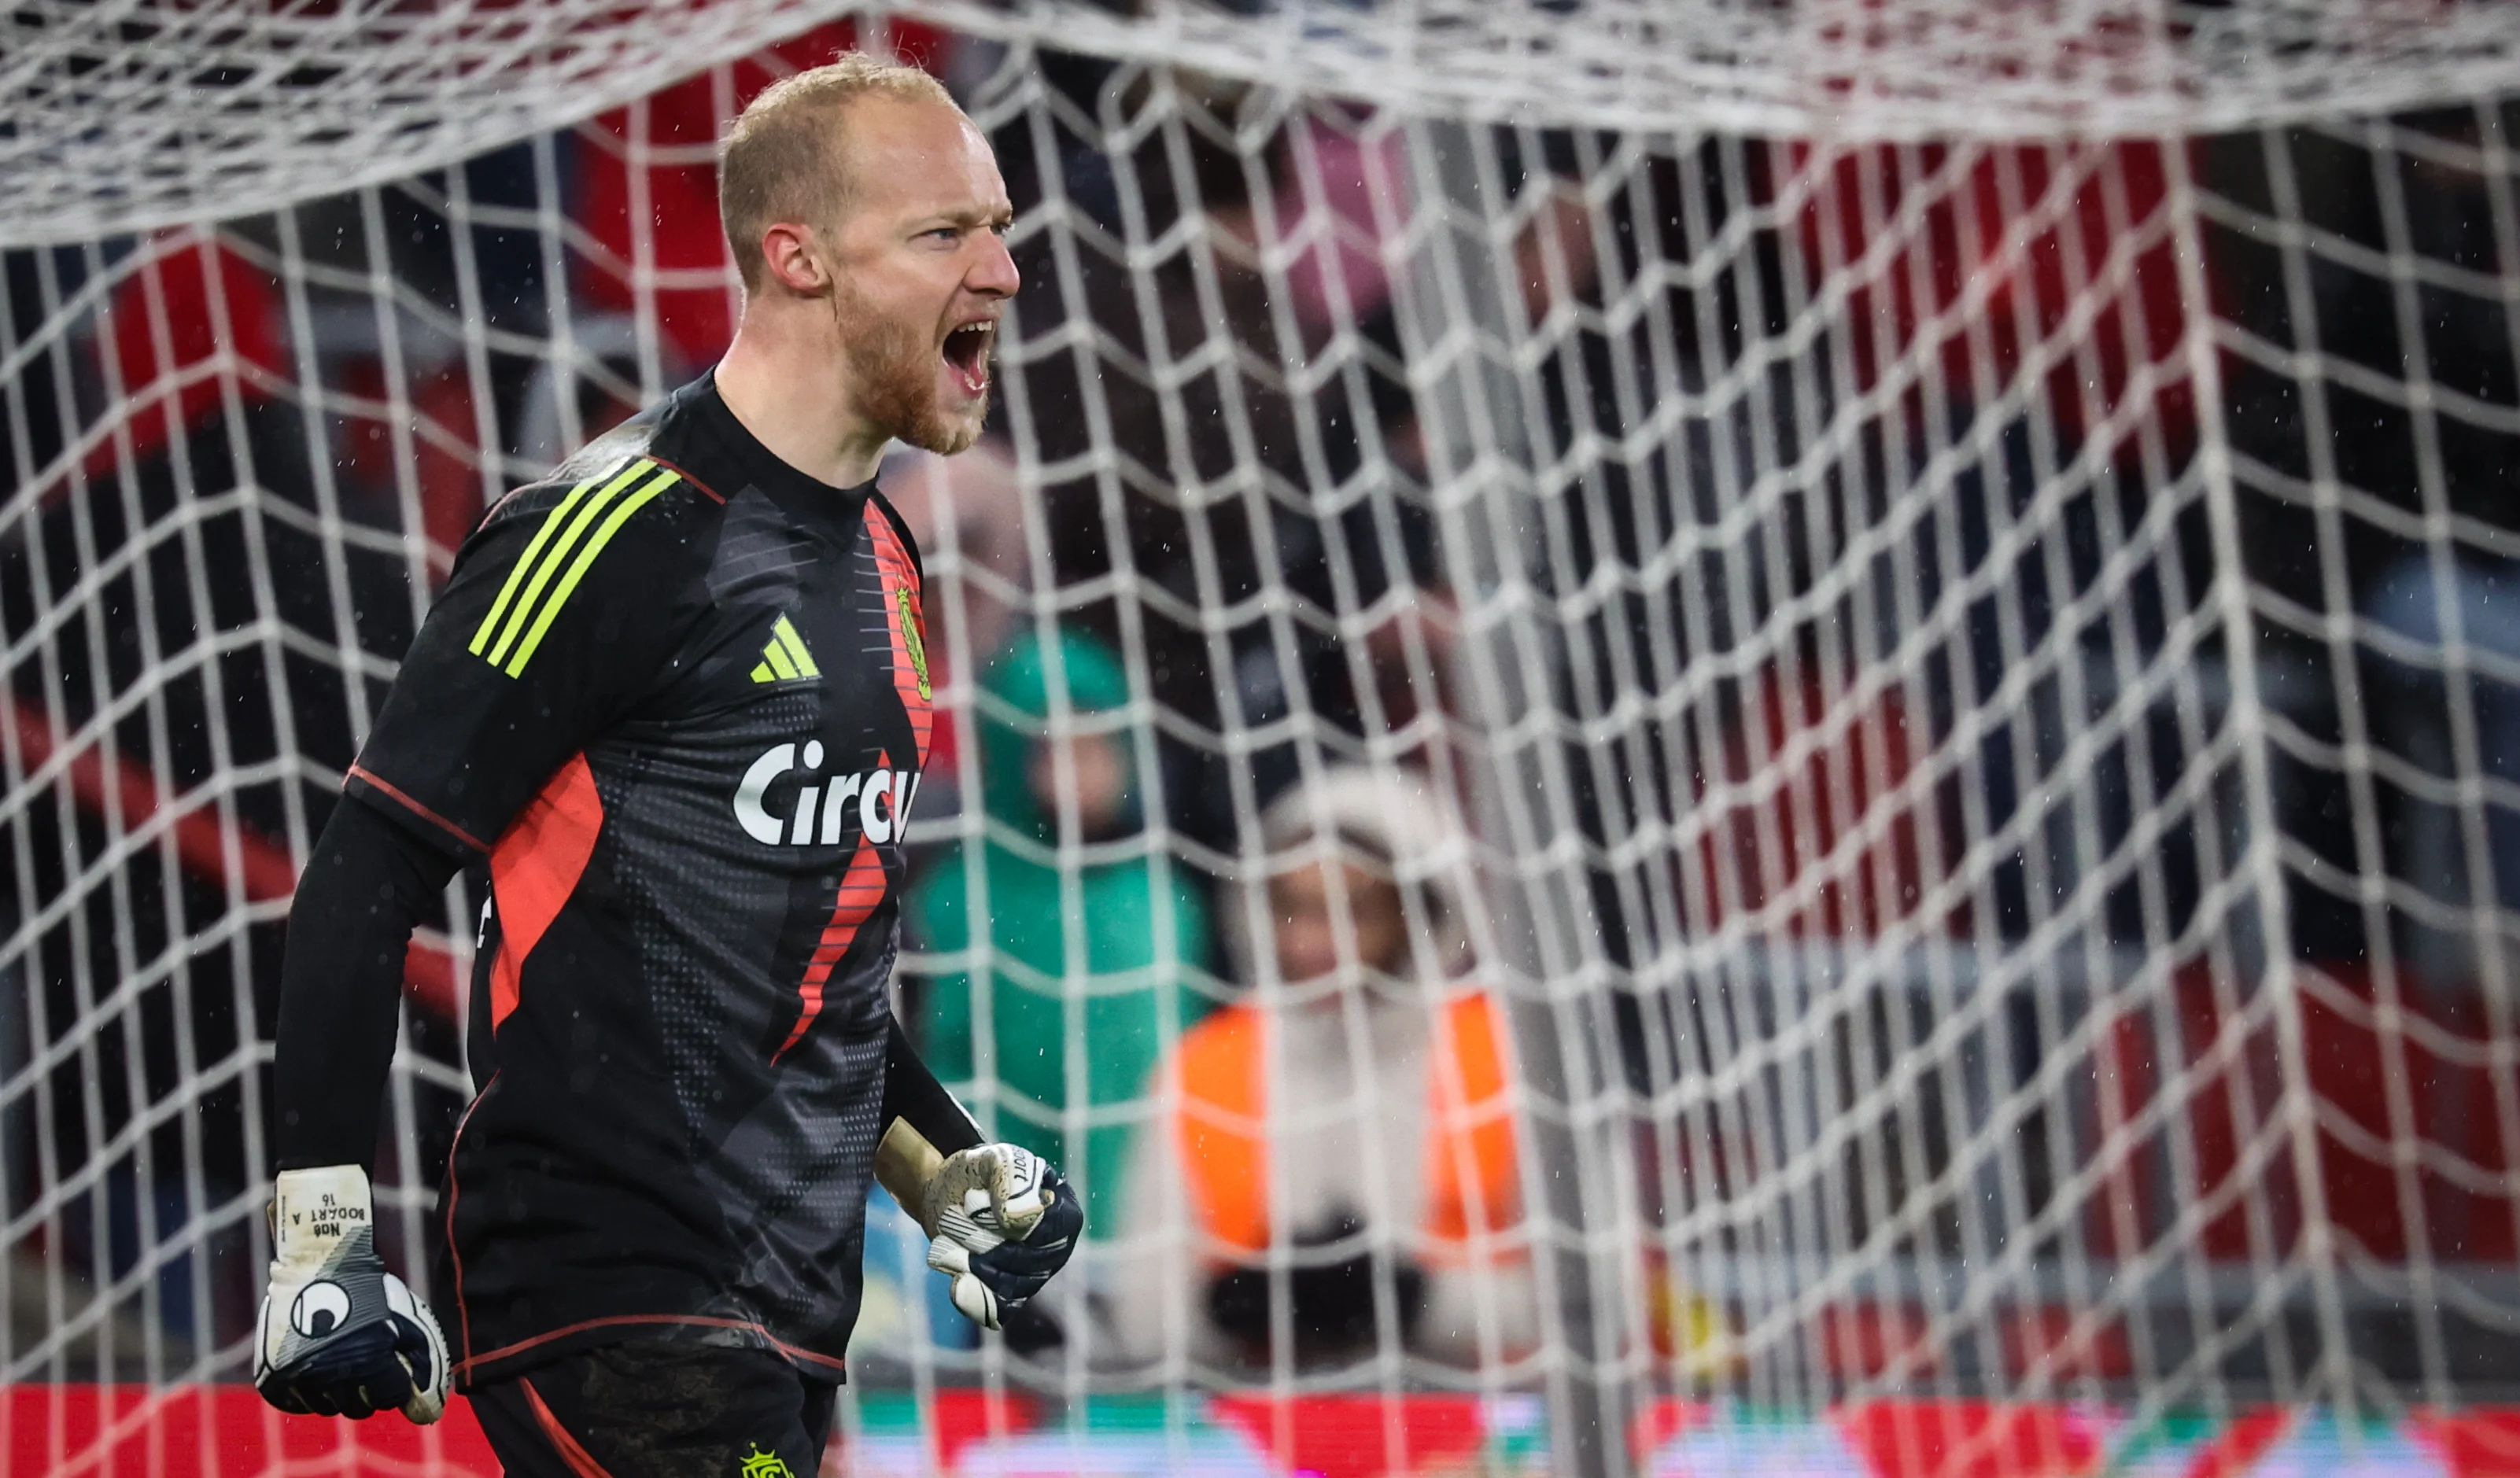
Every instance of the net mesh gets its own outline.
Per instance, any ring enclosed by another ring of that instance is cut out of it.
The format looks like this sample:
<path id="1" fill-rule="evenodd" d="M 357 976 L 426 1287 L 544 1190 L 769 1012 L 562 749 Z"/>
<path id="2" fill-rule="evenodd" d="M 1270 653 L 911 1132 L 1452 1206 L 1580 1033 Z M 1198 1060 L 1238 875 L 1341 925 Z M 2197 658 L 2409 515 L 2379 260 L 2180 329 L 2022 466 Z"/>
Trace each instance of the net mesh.
<path id="1" fill-rule="evenodd" d="M 21 10 L 8 165 L 0 319 L 0 1240 L 5 1334 L 12 1452 L 68 1468 L 244 1369 L 264 1257 L 268 1037 L 292 875 L 460 536 L 489 499 L 713 360 L 740 305 L 715 220 L 712 139 L 760 85 L 856 40 L 941 72 L 999 150 L 1025 284 L 1003 339 L 996 433 L 966 458 L 886 467 L 925 553 L 942 737 L 912 826 L 922 859 L 899 1007 L 982 1120 L 1074 1172 L 1097 1230 L 1033 1329 L 980 1343 L 944 1312 L 902 1219 L 879 1215 L 843 1428 L 858 1471 L 1026 1460 L 1311 1467 L 1328 1441 L 1374 1472 L 1471 1450 L 1498 1470 L 1855 1460 L 1887 1472 L 2171 1460 L 2201 1412 L 2242 1461 L 2295 1427 L 2249 1425 L 2261 1402 L 2416 1420 L 2507 1393 L 2520 1307 L 2520 1095 L 2507 961 L 2520 896 L 2520 541 L 2506 485 L 2520 428 L 2520 257 L 2505 13 L 2493 7 L 904 7 L 890 20 L 802 6 Z M 424 1287 L 426 1228 L 464 1076 L 472 884 L 415 946 L 378 1181 L 388 1253 Z M 1732 1412 L 1933 1398 L 1941 1415 L 1783 1435 Z M 239 54 L 210 88 L 167 61 L 213 32 Z M 116 1429 L 66 1392 L 136 1381 Z"/>
<path id="2" fill-rule="evenodd" d="M 1628 129 L 1999 138 L 2184 133 L 2417 106 L 2505 86 L 2520 51 L 2520 22 L 2503 8 L 2387 0 L 2259 0 L 2238 4 L 2161 0 L 1976 4 L 1961 0 L 1802 0 L 1784 5 L 1727 0 L 1417 0 L 1389 7 L 1339 0 L 1156 0 L 1112 7 L 1082 0 L 930 0 L 898 10 L 1004 44 L 1046 44 L 1129 63 L 1192 67 L 1217 78 L 1372 100 L 1397 114 Z M 106 7 L 76 0 L 33 0 L 13 10 L 0 82 L 14 101 L 0 161 L 14 198 L 0 244 L 69 243 L 194 220 L 236 216 L 410 175 L 622 104 L 774 38 L 877 8 L 842 0 L 557 0 L 531 5 L 448 0 L 274 4 L 263 0 L 147 0 Z"/>

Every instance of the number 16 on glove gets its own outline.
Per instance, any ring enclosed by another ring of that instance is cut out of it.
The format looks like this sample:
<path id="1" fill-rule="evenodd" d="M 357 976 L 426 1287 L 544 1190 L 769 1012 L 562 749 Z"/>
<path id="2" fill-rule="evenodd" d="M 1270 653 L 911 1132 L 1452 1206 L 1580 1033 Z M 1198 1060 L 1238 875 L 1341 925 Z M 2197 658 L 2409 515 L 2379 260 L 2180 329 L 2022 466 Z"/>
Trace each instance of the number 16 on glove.
<path id="1" fill-rule="evenodd" d="M 277 1178 L 274 1217 L 274 1257 L 256 1334 L 255 1386 L 268 1402 L 286 1412 L 363 1417 L 397 1408 L 415 1423 L 434 1422 L 445 1408 L 449 1371 L 444 1340 L 431 1314 L 382 1263 L 376 1250 L 370 1188 L 365 1170 L 352 1165 L 282 1172 Z"/>

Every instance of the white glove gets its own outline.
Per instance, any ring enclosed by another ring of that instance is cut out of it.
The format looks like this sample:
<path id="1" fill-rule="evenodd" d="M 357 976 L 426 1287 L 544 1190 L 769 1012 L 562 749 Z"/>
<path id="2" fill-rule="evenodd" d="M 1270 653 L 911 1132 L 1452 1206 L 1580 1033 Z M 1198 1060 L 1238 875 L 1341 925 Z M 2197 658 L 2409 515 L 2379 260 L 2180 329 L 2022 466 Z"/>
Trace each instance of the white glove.
<path id="1" fill-rule="evenodd" d="M 255 1386 L 267 1402 L 286 1412 L 363 1417 L 397 1408 L 414 1423 L 433 1423 L 443 1411 L 450 1379 L 445 1342 L 433 1317 L 398 1276 L 386 1271 L 375 1248 L 371 1191 L 365 1171 L 354 1165 L 282 1172 L 277 1178 L 273 1217 L 274 1257 L 255 1337 Z"/>
<path id="2" fill-rule="evenodd" d="M 1035 1294 L 1066 1262 L 1083 1228 L 1083 1212 L 1071 1187 L 1041 1158 L 1018 1146 L 999 1142 L 963 1150 L 946 1159 L 928 1184 L 924 1220 L 932 1232 L 928 1266 L 952 1276 L 952 1299 L 958 1310 L 986 1329 L 999 1329 L 1001 1309 L 1018 1307 Z"/>

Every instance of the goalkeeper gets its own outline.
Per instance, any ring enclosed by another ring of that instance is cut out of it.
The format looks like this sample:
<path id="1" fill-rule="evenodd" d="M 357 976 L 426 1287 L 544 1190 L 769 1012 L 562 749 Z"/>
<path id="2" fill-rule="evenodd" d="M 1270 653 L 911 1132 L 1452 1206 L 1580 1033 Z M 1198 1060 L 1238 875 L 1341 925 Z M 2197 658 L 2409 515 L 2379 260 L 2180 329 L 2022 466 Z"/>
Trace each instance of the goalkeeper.
<path id="1" fill-rule="evenodd" d="M 1083 1225 L 1076 1198 L 1055 1172 L 1014 1146 L 988 1144 L 907 1047 L 888 1008 L 906 827 L 931 733 L 918 554 L 872 478 L 887 440 L 959 453 L 985 420 L 994 328 L 1018 277 L 1002 236 L 1012 214 L 988 146 L 938 84 L 917 70 L 851 55 L 765 91 L 731 130 L 720 164 L 723 220 L 747 294 L 735 341 L 716 369 L 488 511 L 417 636 L 299 884 L 277 1025 L 275 1257 L 257 1339 L 256 1386 L 283 1411 L 433 1419 L 461 1386 L 510 1474 L 816 1473 L 860 1300 L 865 1203 L 875 1178 L 922 1218 L 960 1308 L 987 1325 L 1061 1267 Z M 489 880 L 471 1015 L 476 1094 L 457 1132 L 442 1188 L 444 1327 L 378 1259 L 368 1175 L 408 938 L 458 868 L 481 864 Z"/>

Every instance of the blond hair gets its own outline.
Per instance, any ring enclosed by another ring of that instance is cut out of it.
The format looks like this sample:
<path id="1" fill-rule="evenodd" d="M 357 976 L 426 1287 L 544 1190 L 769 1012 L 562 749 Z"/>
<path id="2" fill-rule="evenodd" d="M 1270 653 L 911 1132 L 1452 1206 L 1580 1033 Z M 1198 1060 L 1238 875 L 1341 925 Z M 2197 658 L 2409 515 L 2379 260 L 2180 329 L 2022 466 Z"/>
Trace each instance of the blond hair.
<path id="1" fill-rule="evenodd" d="M 828 64 L 781 80 L 758 95 L 736 120 L 719 149 L 719 194 L 722 221 L 737 267 L 747 290 L 756 289 L 766 266 L 760 240 L 769 225 L 785 220 L 826 225 L 836 221 L 847 207 L 850 193 L 841 121 L 850 104 L 869 96 L 935 102 L 960 110 L 944 86 L 921 68 L 848 51 Z"/>

